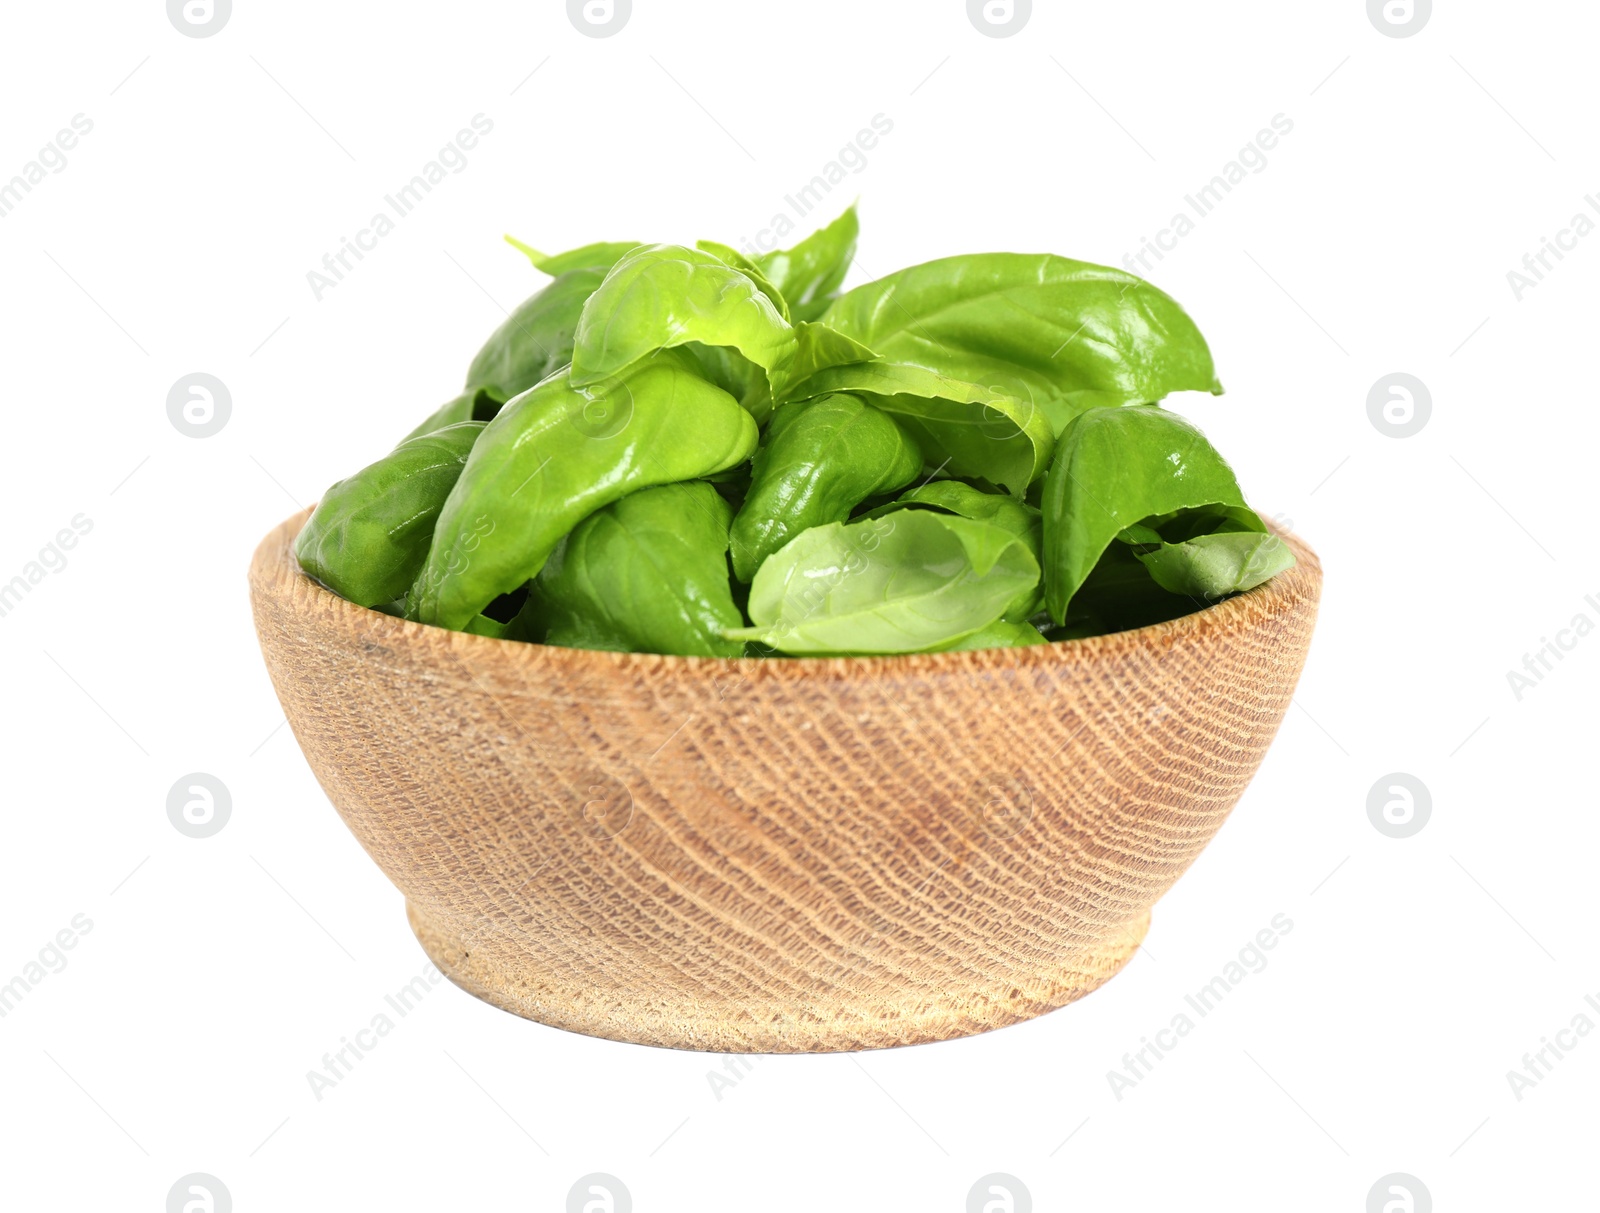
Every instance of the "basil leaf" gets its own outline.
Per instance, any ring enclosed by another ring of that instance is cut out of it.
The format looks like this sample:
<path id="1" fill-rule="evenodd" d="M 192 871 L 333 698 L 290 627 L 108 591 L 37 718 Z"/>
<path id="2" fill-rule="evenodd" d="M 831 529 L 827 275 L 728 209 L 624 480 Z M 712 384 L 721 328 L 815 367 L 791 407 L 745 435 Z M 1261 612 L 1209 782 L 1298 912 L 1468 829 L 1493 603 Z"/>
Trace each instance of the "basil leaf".
<path id="1" fill-rule="evenodd" d="M 502 406 L 502 401 L 482 389 L 462 394 L 439 408 L 403 438 L 402 443 L 446 427 L 468 421 L 486 422 L 494 417 Z"/>
<path id="2" fill-rule="evenodd" d="M 635 250 L 616 265 L 587 302 L 579 319 L 572 361 L 572 384 L 580 387 L 607 379 L 654 351 L 695 341 L 711 346 L 731 346 L 771 376 L 795 354 L 795 332 L 752 279 L 709 253 L 674 245 L 652 245 Z"/>
<path id="3" fill-rule="evenodd" d="M 617 378 L 590 387 L 575 387 L 564 372 L 518 396 L 485 428 L 442 511 L 426 561 L 407 599 L 408 618 L 458 629 L 500 595 L 513 591 L 535 576 L 559 540 L 589 514 L 636 489 L 697 478 L 736 466 L 754 453 L 758 436 L 755 421 L 731 397 L 695 374 L 688 357 L 670 351 L 642 361 Z"/>
<path id="4" fill-rule="evenodd" d="M 1042 549 L 1042 516 L 1039 510 L 1006 494 L 987 493 L 959 480 L 934 480 L 903 493 L 894 503 L 879 510 L 886 510 L 906 505 L 919 505 L 933 507 L 973 520 L 987 522 L 1012 532 L 1027 541 L 1036 554 Z"/>
<path id="5" fill-rule="evenodd" d="M 1146 282 L 1123 271 L 1051 255 L 996 253 L 951 257 L 914 266 L 853 289 L 836 300 L 823 316 L 824 323 L 878 351 L 886 360 L 909 363 L 967 383 L 987 385 L 1043 409 L 1057 434 L 1073 416 L 1091 407 L 1156 401 L 1176 390 L 1221 392 L 1208 347 L 1191 319 L 1174 300 Z"/>
<path id="6" fill-rule="evenodd" d="M 604 280 L 603 270 L 580 269 L 566 272 L 518 306 L 487 340 L 469 366 L 464 392 L 486 392 L 502 403 L 540 382 L 572 361 L 576 330 L 585 304 Z"/>
<path id="7" fill-rule="evenodd" d="M 732 657 L 743 654 L 743 642 L 726 639 L 721 633 L 744 622 L 731 594 L 727 557 L 731 509 L 708 483 L 696 481 L 640 490 L 593 513 L 559 543 L 536 578 L 519 622 L 532 638 L 563 647 L 700 656 Z"/>
<path id="8" fill-rule="evenodd" d="M 517 307 L 486 341 L 470 364 L 464 393 L 439 408 L 407 435 L 407 440 L 460 421 L 491 421 L 505 402 L 543 380 L 571 361 L 577 323 L 584 304 L 603 279 L 604 270 L 582 269 L 565 272 Z"/>
<path id="9" fill-rule="evenodd" d="M 1107 549 L 1072 600 L 1063 626 L 1052 628 L 1046 634 L 1051 641 L 1126 631 L 1174 619 L 1194 611 L 1198 605 L 1193 599 L 1168 592 L 1156 583 L 1129 545 L 1114 542 Z"/>
<path id="10" fill-rule="evenodd" d="M 901 495 L 896 501 L 868 512 L 864 517 L 881 517 L 908 506 L 930 507 L 1000 527 L 1021 539 L 1037 560 L 1042 557 L 1042 517 L 1039 510 L 1005 494 L 986 493 L 959 480 L 936 480 L 924 484 Z M 1043 586 L 1039 583 L 1025 591 L 1005 609 L 1005 621 L 1025 621 L 1038 612 L 1043 604 Z"/>
<path id="11" fill-rule="evenodd" d="M 789 306 L 784 297 L 749 258 L 730 246 L 709 240 L 696 241 L 696 248 L 710 254 L 749 277 L 768 299 L 786 322 L 791 321 Z"/>
<path id="12" fill-rule="evenodd" d="M 385 457 L 329 488 L 296 539 L 296 556 L 303 570 L 343 597 L 362 606 L 374 607 L 401 597 L 423 565 L 442 509 L 485 425 L 468 421 L 405 440 Z"/>
<path id="13" fill-rule="evenodd" d="M 902 510 L 888 517 L 810 528 L 764 562 L 752 583 L 747 612 L 755 627 L 726 632 L 729 637 L 754 640 L 791 654 L 849 653 L 878 654 L 922 651 L 957 641 L 1000 619 L 1008 603 L 1039 580 L 1039 565 L 1022 540 L 999 527 L 923 510 Z"/>
<path id="14" fill-rule="evenodd" d="M 755 259 L 756 264 L 789 301 L 796 320 L 815 320 L 825 312 L 832 301 L 832 294 L 842 282 L 854 258 L 860 226 L 854 204 L 831 223 L 808 236 L 790 249 L 770 252 Z"/>
<path id="15" fill-rule="evenodd" d="M 1150 551 L 1135 552 L 1158 585 L 1172 593 L 1212 600 L 1253 588 L 1295 565 L 1295 558 L 1288 545 L 1275 535 L 1247 532 L 1216 532 L 1173 544 L 1164 544 Z"/>
<path id="16" fill-rule="evenodd" d="M 597 270 L 603 275 L 627 254 L 642 246 L 639 242 L 598 242 L 582 246 L 561 254 L 548 255 L 508 235 L 506 242 L 526 255 L 535 268 L 554 277 L 576 270 Z"/>
<path id="17" fill-rule="evenodd" d="M 1248 507 L 1215 503 L 1202 506 L 1187 508 L 1150 517 L 1125 532 L 1128 542 L 1153 542 L 1180 543 L 1199 536 L 1222 532 L 1244 532 L 1265 533 L 1266 529 L 1256 512 Z"/>
<path id="18" fill-rule="evenodd" d="M 830 390 L 814 386 L 819 372 L 849 364 L 868 364 L 876 357 L 872 350 L 820 323 L 801 321 L 794 325 L 796 341 L 794 352 L 779 369 L 775 385 L 775 393 L 780 402 L 824 395 Z"/>
<path id="19" fill-rule="evenodd" d="M 735 577 L 749 583 L 765 559 L 807 528 L 831 522 L 843 522 L 854 508 L 869 497 L 898 490 L 915 478 L 923 465 L 917 447 L 891 418 L 849 395 L 833 395 L 778 410 L 754 459 L 750 488 L 732 527 L 731 544 Z"/>
<path id="20" fill-rule="evenodd" d="M 1077 417 L 1061 435 L 1046 481 L 1043 498 L 1044 562 L 1047 607 L 1055 623 L 1063 624 L 1071 600 L 1108 547 L 1126 529 L 1155 516 L 1200 506 L 1220 505 L 1248 510 L 1231 468 L 1192 423 L 1157 406 L 1094 409 Z"/>
<path id="21" fill-rule="evenodd" d="M 987 626 L 954 643 L 942 647 L 939 651 L 960 651 L 1034 646 L 1048 644 L 1048 640 L 1030 623 L 1001 620 Z"/>
<path id="22" fill-rule="evenodd" d="M 509 625 L 493 619 L 485 615 L 480 614 L 475 616 L 465 624 L 461 630 L 468 633 L 496 639 L 504 639 L 508 637 Z"/>
<path id="23" fill-rule="evenodd" d="M 689 341 L 678 348 L 691 357 L 702 377 L 732 395 L 749 412 L 760 426 L 772 415 L 774 405 L 770 383 L 764 370 L 732 348 Z"/>
<path id="24" fill-rule="evenodd" d="M 791 391 L 811 393 L 846 391 L 857 393 L 882 410 L 897 416 L 918 439 L 926 462 L 952 475 L 982 479 L 1005 487 L 1019 496 L 1046 471 L 1055 443 L 1050 424 L 1043 411 L 1007 392 L 953 379 L 918 366 L 878 360 L 828 367 L 811 375 Z"/>

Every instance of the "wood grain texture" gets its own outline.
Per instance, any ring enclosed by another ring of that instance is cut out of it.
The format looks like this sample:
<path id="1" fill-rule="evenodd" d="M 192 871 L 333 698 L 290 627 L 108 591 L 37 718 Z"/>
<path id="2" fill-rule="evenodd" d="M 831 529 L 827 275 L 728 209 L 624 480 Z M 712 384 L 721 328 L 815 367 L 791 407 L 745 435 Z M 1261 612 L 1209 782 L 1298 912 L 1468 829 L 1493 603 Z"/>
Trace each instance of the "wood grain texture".
<path id="1" fill-rule="evenodd" d="M 1290 537 L 1299 565 L 1261 588 L 1167 624 L 1093 639 L 1017 649 L 880 658 L 727 660 L 578 651 L 500 641 L 400 621 L 345 602 L 301 574 L 291 552 L 304 513 L 269 533 L 255 554 L 249 582 L 259 639 L 278 696 L 309 763 L 352 832 L 408 900 L 412 929 L 443 971 L 472 994 L 529 1019 L 605 1038 L 720 1052 L 832 1051 L 891 1046 L 971 1034 L 1037 1016 L 1106 982 L 1138 948 L 1152 908 L 1212 838 L 1253 776 L 1287 709 L 1311 639 L 1322 573 L 1314 553 Z"/>

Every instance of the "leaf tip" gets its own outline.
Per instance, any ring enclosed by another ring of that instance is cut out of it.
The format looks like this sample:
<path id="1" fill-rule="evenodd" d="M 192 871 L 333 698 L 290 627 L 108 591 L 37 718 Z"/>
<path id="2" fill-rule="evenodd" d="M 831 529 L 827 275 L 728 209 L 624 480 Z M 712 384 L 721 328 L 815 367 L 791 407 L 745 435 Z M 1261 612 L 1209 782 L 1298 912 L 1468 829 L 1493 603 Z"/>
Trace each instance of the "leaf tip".
<path id="1" fill-rule="evenodd" d="M 519 240 L 508 233 L 503 235 L 504 241 L 514 248 L 523 253 L 536 268 L 543 270 L 545 262 L 549 260 L 549 256 L 528 244 Z"/>

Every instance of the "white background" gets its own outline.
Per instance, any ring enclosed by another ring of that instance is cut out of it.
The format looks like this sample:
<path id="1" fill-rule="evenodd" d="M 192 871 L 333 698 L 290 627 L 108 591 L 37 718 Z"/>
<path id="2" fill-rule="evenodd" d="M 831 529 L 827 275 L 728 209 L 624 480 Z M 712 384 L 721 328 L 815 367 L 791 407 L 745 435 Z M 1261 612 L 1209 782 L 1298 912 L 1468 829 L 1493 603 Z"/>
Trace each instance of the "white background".
<path id="1" fill-rule="evenodd" d="M 241 0 L 214 37 L 180 37 L 158 1 L 7 5 L 0 40 L 0 182 L 82 112 L 94 129 L 0 224 L 0 340 L 6 372 L 2 580 L 10 580 L 79 513 L 94 529 L 0 624 L 6 711 L 6 844 L 0 854 L 0 982 L 12 979 L 79 913 L 94 926 L 0 1023 L 0 1136 L 6 1208 L 160 1210 L 179 1175 L 215 1174 L 240 1210 L 562 1208 L 575 1178 L 599 1170 L 625 1181 L 637 1210 L 961 1209 L 980 1174 L 1015 1175 L 1039 1209 L 1361 1210 L 1380 1175 L 1411 1173 L 1443 1211 L 1593 1207 L 1599 1032 L 1517 1100 L 1505 1075 L 1600 995 L 1595 928 L 1593 735 L 1600 638 L 1588 637 L 1519 702 L 1506 674 L 1600 595 L 1592 509 L 1597 438 L 1593 365 L 1600 236 L 1587 238 L 1518 302 L 1505 276 L 1600 191 L 1593 125 L 1593 5 L 1443 2 L 1413 38 L 1381 36 L 1359 0 L 1310 3 L 1044 3 L 1014 37 L 980 36 L 959 0 L 641 1 L 616 37 L 581 36 L 556 0 L 442 5 Z M 263 670 L 247 609 L 244 572 L 257 538 L 452 396 L 480 339 L 543 280 L 498 239 L 507 230 L 550 251 L 597 239 L 748 240 L 877 113 L 894 128 L 801 231 L 860 195 L 863 239 L 852 283 L 937 255 L 994 249 L 1052 251 L 1117 265 L 1280 112 L 1294 130 L 1149 276 L 1183 302 L 1209 337 L 1228 395 L 1175 401 L 1231 457 L 1252 500 L 1313 543 L 1328 571 L 1321 621 L 1296 706 L 1235 816 L 1156 912 L 1146 951 L 1107 987 L 1063 1011 L 976 1039 L 860 1056 L 764 1057 L 718 1100 L 706 1076 L 722 1059 L 590 1040 L 513 1018 L 443 983 L 340 1086 L 316 1100 L 305 1076 L 426 965 L 394 891 L 345 830 L 296 749 Z M 479 112 L 495 123 L 468 161 L 318 303 L 305 276 Z M 1281 912 L 1294 929 L 1229 999 L 1119 1101 L 1105 1077 Z M 218 375 L 233 397 L 229 424 L 206 440 L 180 434 L 165 414 L 168 387 L 193 370 Z M 199 770 L 231 789 L 232 819 L 215 838 L 192 840 L 167 822 L 167 789 Z M 1416 437 L 1390 438 L 1367 419 L 1368 388 L 1394 370 L 1426 383 L 1434 411 Z M 1414 838 L 1386 838 L 1366 817 L 1369 788 L 1399 770 L 1431 790 L 1432 818 Z"/>

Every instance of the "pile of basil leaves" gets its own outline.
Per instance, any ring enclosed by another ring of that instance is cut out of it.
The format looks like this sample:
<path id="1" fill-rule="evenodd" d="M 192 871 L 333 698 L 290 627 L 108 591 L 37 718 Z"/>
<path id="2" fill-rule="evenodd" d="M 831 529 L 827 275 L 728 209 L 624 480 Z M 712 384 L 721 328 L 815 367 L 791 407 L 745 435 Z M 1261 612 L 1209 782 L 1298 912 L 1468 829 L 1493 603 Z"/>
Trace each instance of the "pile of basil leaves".
<path id="1" fill-rule="evenodd" d="M 699 656 L 884 654 L 1033 645 L 1137 627 L 1176 617 L 1259 584 L 1293 564 L 1293 555 L 1246 504 L 1232 470 L 1196 427 L 1156 403 L 1175 390 L 1221 391 L 1206 342 L 1170 296 L 1122 271 L 1050 255 L 986 254 L 936 259 L 839 294 L 859 233 L 854 208 L 792 248 L 751 258 L 726 245 L 595 244 L 550 257 L 512 240 L 551 281 L 512 313 L 472 361 L 463 393 L 433 413 L 389 454 L 329 489 L 296 542 L 303 570 L 352 602 L 435 626 L 558 646 Z"/>

